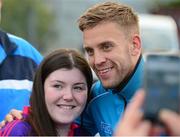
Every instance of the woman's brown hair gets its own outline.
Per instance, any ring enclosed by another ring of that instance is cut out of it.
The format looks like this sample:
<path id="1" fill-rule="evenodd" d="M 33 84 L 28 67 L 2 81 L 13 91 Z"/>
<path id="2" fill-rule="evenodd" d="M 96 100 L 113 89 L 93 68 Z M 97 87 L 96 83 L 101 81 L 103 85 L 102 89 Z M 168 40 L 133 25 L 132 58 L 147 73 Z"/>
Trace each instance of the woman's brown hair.
<path id="1" fill-rule="evenodd" d="M 76 68 L 80 70 L 84 76 L 85 76 L 88 88 L 88 97 L 89 99 L 90 89 L 92 85 L 93 81 L 93 79 L 91 69 L 88 64 L 84 57 L 78 52 L 72 49 L 60 49 L 53 52 L 46 57 L 44 59 L 40 65 L 35 75 L 33 87 L 33 89 L 30 100 L 30 114 L 28 118 L 28 121 L 32 126 L 33 127 L 31 132 L 30 135 L 35 135 L 33 134 L 40 136 L 57 136 L 56 128 L 55 127 L 54 123 L 49 114 L 46 105 L 45 101 L 44 88 L 44 83 L 49 74 L 55 71 L 55 70 L 63 68 L 70 69 Z"/>

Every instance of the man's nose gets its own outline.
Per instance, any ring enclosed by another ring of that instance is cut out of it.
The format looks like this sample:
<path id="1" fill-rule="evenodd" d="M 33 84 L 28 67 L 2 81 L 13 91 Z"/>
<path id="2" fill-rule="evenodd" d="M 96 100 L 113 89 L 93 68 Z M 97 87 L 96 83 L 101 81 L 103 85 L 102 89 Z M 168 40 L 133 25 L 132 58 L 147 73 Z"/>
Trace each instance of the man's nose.
<path id="1" fill-rule="evenodd" d="M 94 54 L 94 64 L 96 65 L 100 65 L 106 61 L 106 60 L 103 54 L 98 52 L 97 52 L 95 53 Z"/>

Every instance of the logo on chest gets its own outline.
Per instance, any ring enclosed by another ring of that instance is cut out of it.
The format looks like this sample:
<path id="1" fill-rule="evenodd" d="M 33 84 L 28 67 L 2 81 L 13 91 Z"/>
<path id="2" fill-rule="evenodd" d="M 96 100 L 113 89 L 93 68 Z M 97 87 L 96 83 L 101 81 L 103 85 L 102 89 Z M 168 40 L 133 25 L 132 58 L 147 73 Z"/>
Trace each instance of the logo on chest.
<path id="1" fill-rule="evenodd" d="M 105 123 L 101 121 L 100 126 L 100 128 L 101 132 L 105 134 L 106 135 L 112 135 L 112 129 L 110 124 Z"/>

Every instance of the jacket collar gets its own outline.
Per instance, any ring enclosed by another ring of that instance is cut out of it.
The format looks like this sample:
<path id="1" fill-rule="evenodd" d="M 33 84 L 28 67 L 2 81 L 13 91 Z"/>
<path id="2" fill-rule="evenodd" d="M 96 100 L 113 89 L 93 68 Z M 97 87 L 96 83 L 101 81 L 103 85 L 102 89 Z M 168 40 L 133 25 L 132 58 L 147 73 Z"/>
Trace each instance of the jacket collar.
<path id="1" fill-rule="evenodd" d="M 17 47 L 13 42 L 11 42 L 7 34 L 1 30 L 0 31 L 0 45 L 7 55 L 9 55 L 13 53 Z"/>
<path id="2" fill-rule="evenodd" d="M 129 79 L 127 79 L 121 83 L 119 90 L 115 90 L 115 89 L 112 90 L 114 94 L 115 93 L 120 94 L 122 96 L 126 99 L 127 103 L 128 103 L 134 94 L 138 89 L 142 87 L 143 80 L 141 79 L 143 79 L 143 75 L 144 61 L 142 55 L 141 55 L 132 74 L 127 78 Z"/>

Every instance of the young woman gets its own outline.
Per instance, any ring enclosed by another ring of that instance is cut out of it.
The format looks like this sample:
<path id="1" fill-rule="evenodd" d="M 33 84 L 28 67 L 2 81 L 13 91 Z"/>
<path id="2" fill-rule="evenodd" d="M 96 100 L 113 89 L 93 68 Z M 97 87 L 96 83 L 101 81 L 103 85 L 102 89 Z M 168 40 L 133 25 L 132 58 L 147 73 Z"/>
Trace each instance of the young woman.
<path id="1" fill-rule="evenodd" d="M 55 51 L 50 54 L 43 60 L 38 69 L 35 76 L 30 102 L 30 107 L 26 107 L 24 111 L 24 116 L 22 120 L 15 120 L 7 124 L 0 131 L 0 136 L 35 136 L 60 136 L 87 135 L 89 134 L 73 122 L 82 112 L 85 107 L 87 102 L 89 98 L 90 89 L 93 81 L 91 70 L 88 64 L 84 58 L 77 51 L 69 49 L 61 49 Z"/>

